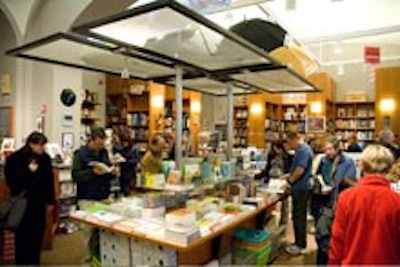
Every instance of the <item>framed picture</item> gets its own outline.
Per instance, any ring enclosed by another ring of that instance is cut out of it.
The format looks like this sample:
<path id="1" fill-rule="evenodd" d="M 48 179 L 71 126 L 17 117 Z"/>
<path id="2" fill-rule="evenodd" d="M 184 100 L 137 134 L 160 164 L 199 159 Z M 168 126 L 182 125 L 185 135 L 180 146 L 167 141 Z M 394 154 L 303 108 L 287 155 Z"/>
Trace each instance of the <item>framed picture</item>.
<path id="1" fill-rule="evenodd" d="M 3 138 L 3 139 L 0 150 L 1 152 L 8 151 L 13 151 L 15 147 L 15 138 L 11 138 L 5 137 L 7 138 Z"/>
<path id="2" fill-rule="evenodd" d="M 322 132 L 326 131 L 326 118 L 324 117 L 307 117 L 306 120 L 306 129 L 305 129 L 307 133 L 315 133 Z"/>
<path id="3" fill-rule="evenodd" d="M 64 132 L 66 133 L 62 133 L 62 148 L 65 149 L 73 149 L 74 145 L 74 134 L 70 132 Z"/>

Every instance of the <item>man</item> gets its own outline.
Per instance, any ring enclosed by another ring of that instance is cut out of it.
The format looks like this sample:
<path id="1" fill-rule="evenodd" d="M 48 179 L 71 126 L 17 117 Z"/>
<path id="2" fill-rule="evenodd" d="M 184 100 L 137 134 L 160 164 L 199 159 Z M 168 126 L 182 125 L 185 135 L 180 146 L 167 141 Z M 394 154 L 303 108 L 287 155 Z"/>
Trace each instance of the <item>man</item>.
<path id="1" fill-rule="evenodd" d="M 107 150 L 104 147 L 104 145 L 106 134 L 103 128 L 92 128 L 89 141 L 87 145 L 82 147 L 74 153 L 72 172 L 72 177 L 77 185 L 77 196 L 79 209 L 85 210 L 94 204 L 95 201 L 103 200 L 109 198 L 110 192 L 111 180 L 115 177 L 116 169 L 112 167 L 109 159 Z M 89 227 L 83 227 L 84 233 L 84 243 L 87 243 L 89 250 L 84 261 L 88 260 L 90 253 L 95 253 L 98 249 L 98 232 Z M 100 163 L 110 167 L 109 169 L 104 168 Z"/>
<path id="2" fill-rule="evenodd" d="M 42 133 L 34 132 L 27 138 L 26 145 L 8 157 L 6 161 L 4 173 L 8 187 L 9 186 L 12 196 L 16 196 L 24 192 L 27 199 L 27 206 L 23 217 L 15 233 L 15 259 L 17 265 L 40 265 L 40 257 L 44 232 L 46 223 L 46 206 L 54 203 L 54 182 L 53 171 L 50 157 L 45 152 L 45 146 L 47 139 Z"/>
<path id="3" fill-rule="evenodd" d="M 370 145 L 362 153 L 360 159 L 360 164 L 364 175 L 360 180 L 357 185 L 341 193 L 336 208 L 335 215 L 331 232 L 331 237 L 329 251 L 329 264 L 336 265 L 360 265 L 367 264 L 372 266 L 383 265 L 400 265 L 400 195 L 391 189 L 390 182 L 387 175 L 394 161 L 393 156 L 389 149 L 379 145 Z"/>
<path id="4" fill-rule="evenodd" d="M 311 212 L 317 225 L 318 220 L 320 217 L 323 207 L 331 208 L 334 204 L 340 191 L 341 191 L 354 183 L 356 176 L 356 167 L 354 161 L 349 157 L 343 154 L 340 149 L 340 143 L 336 138 L 332 137 L 326 140 L 324 145 L 325 155 L 321 160 L 315 175 L 321 175 L 324 183 L 333 189 L 325 193 L 320 183 L 316 183 L 312 197 L 311 206 Z M 317 227 L 316 240 L 318 245 L 317 258 L 317 266 L 326 265 L 328 261 L 329 229 L 321 229 Z"/>
<path id="5" fill-rule="evenodd" d="M 394 157 L 395 161 L 400 158 L 400 149 L 397 144 L 396 146 L 395 139 L 395 137 L 392 131 L 388 130 L 384 130 L 379 133 L 379 143 L 384 146 L 390 150 Z"/>
<path id="6" fill-rule="evenodd" d="M 306 248 L 306 239 L 307 205 L 312 185 L 311 177 L 312 175 L 312 165 L 313 153 L 311 147 L 302 140 L 297 132 L 289 132 L 287 135 L 287 146 L 289 150 L 295 150 L 295 153 L 290 170 L 290 174 L 282 176 L 287 182 L 287 188 L 291 188 L 292 204 L 292 214 L 295 237 L 295 243 L 287 247 L 286 250 L 290 255 L 299 255 L 304 253 Z"/>
<path id="7" fill-rule="evenodd" d="M 110 192 L 110 182 L 114 177 L 116 173 L 116 169 L 112 167 L 106 150 L 104 147 L 104 143 L 106 136 L 105 132 L 103 128 L 93 128 L 91 131 L 90 139 L 87 145 L 82 147 L 75 152 L 73 161 L 72 172 L 72 178 L 77 184 L 77 198 L 80 200 L 99 200 L 108 199 Z M 111 168 L 111 171 L 103 167 L 99 164 L 94 164 L 94 162 L 103 163 Z"/>
<path id="8" fill-rule="evenodd" d="M 166 146 L 166 141 L 164 137 L 160 134 L 155 134 L 152 138 L 148 149 L 142 159 L 141 164 L 141 169 L 143 174 L 149 173 L 152 174 L 156 174 L 163 173 L 162 164 L 162 152 Z"/>

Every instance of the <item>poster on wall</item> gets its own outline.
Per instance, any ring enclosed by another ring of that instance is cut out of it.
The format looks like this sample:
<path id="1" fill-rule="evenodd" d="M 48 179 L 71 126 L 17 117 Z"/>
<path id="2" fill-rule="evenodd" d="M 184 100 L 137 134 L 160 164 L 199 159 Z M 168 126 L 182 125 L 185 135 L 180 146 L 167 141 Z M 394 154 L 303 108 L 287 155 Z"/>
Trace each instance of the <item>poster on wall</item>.
<path id="1" fill-rule="evenodd" d="M 74 145 L 74 134 L 69 132 L 65 132 L 67 133 L 62 133 L 62 148 L 65 149 L 73 149 Z"/>
<path id="2" fill-rule="evenodd" d="M 307 117 L 306 120 L 306 129 L 305 129 L 307 133 L 318 133 L 326 131 L 326 121 L 325 117 Z"/>

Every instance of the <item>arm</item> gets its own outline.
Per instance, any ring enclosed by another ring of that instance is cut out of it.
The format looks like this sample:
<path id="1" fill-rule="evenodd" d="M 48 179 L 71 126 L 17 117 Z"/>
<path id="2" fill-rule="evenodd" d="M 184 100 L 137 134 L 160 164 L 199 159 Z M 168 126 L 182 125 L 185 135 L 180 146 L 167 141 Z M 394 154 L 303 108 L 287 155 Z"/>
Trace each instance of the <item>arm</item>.
<path id="1" fill-rule="evenodd" d="M 10 189 L 12 195 L 16 195 L 20 193 L 23 189 L 23 186 L 21 182 L 20 183 L 18 177 L 19 179 L 21 172 L 21 168 L 22 170 L 23 166 L 19 166 L 19 168 L 18 168 L 15 155 L 11 155 L 6 161 L 5 164 L 4 173 L 6 181 L 7 184 Z"/>
<path id="2" fill-rule="evenodd" d="M 288 182 L 291 184 L 293 184 L 299 180 L 304 173 L 304 168 L 301 166 L 297 166 L 295 169 L 290 175 L 288 179 Z"/>
<path id="3" fill-rule="evenodd" d="M 294 165 L 295 163 L 294 169 L 290 175 L 288 179 L 288 183 L 293 185 L 296 182 L 301 179 L 302 175 L 303 175 L 308 164 L 311 156 L 308 152 L 304 150 L 301 150 L 297 152 L 293 161 Z"/>
<path id="4" fill-rule="evenodd" d="M 349 158 L 349 162 L 345 173 L 342 181 L 341 182 L 342 186 L 346 187 L 345 188 L 356 185 L 357 182 L 356 177 L 357 172 L 356 170 L 356 166 L 353 160 Z"/>
<path id="5" fill-rule="evenodd" d="M 81 159 L 77 151 L 74 155 L 73 159 L 72 172 L 72 177 L 75 182 L 86 182 L 91 180 L 94 179 L 94 175 L 92 169 L 85 165 L 83 161 Z"/>
<path id="6" fill-rule="evenodd" d="M 343 259 L 344 250 L 345 232 L 347 222 L 345 213 L 345 209 L 342 196 L 340 197 L 336 207 L 335 218 L 334 216 L 333 224 L 331 230 L 331 234 L 329 250 L 329 258 L 328 265 L 340 265 Z"/>

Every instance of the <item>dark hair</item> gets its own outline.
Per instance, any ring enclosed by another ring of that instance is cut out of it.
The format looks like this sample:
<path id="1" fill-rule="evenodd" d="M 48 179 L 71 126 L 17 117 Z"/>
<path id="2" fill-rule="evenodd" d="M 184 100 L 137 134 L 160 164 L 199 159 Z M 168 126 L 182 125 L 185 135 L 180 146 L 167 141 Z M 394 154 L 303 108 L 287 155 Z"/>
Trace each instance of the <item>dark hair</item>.
<path id="1" fill-rule="evenodd" d="M 28 146 L 30 144 L 36 144 L 45 145 L 48 141 L 47 137 L 43 134 L 37 131 L 33 131 L 28 137 L 26 141 L 26 145 Z"/>
<path id="2" fill-rule="evenodd" d="M 158 144 L 159 140 L 161 140 L 161 138 L 164 138 L 162 134 L 160 133 L 156 133 L 151 139 L 150 144 L 153 145 L 153 146 Z"/>
<path id="3" fill-rule="evenodd" d="M 273 147 L 278 148 L 276 149 L 281 149 L 285 154 L 286 152 L 286 150 L 284 144 L 287 143 L 283 140 L 275 140 L 271 142 L 271 152 L 274 156 L 275 152 L 273 149 Z"/>
<path id="4" fill-rule="evenodd" d="M 106 134 L 104 129 L 100 127 L 94 127 L 91 129 L 90 138 L 92 140 L 94 140 L 98 138 L 99 139 L 103 139 L 103 141 L 106 137 Z"/>
<path id="5" fill-rule="evenodd" d="M 288 132 L 287 135 L 287 139 L 291 139 L 292 140 L 296 139 L 300 139 L 300 134 L 299 136 L 298 132 L 290 131 L 292 132 Z"/>

